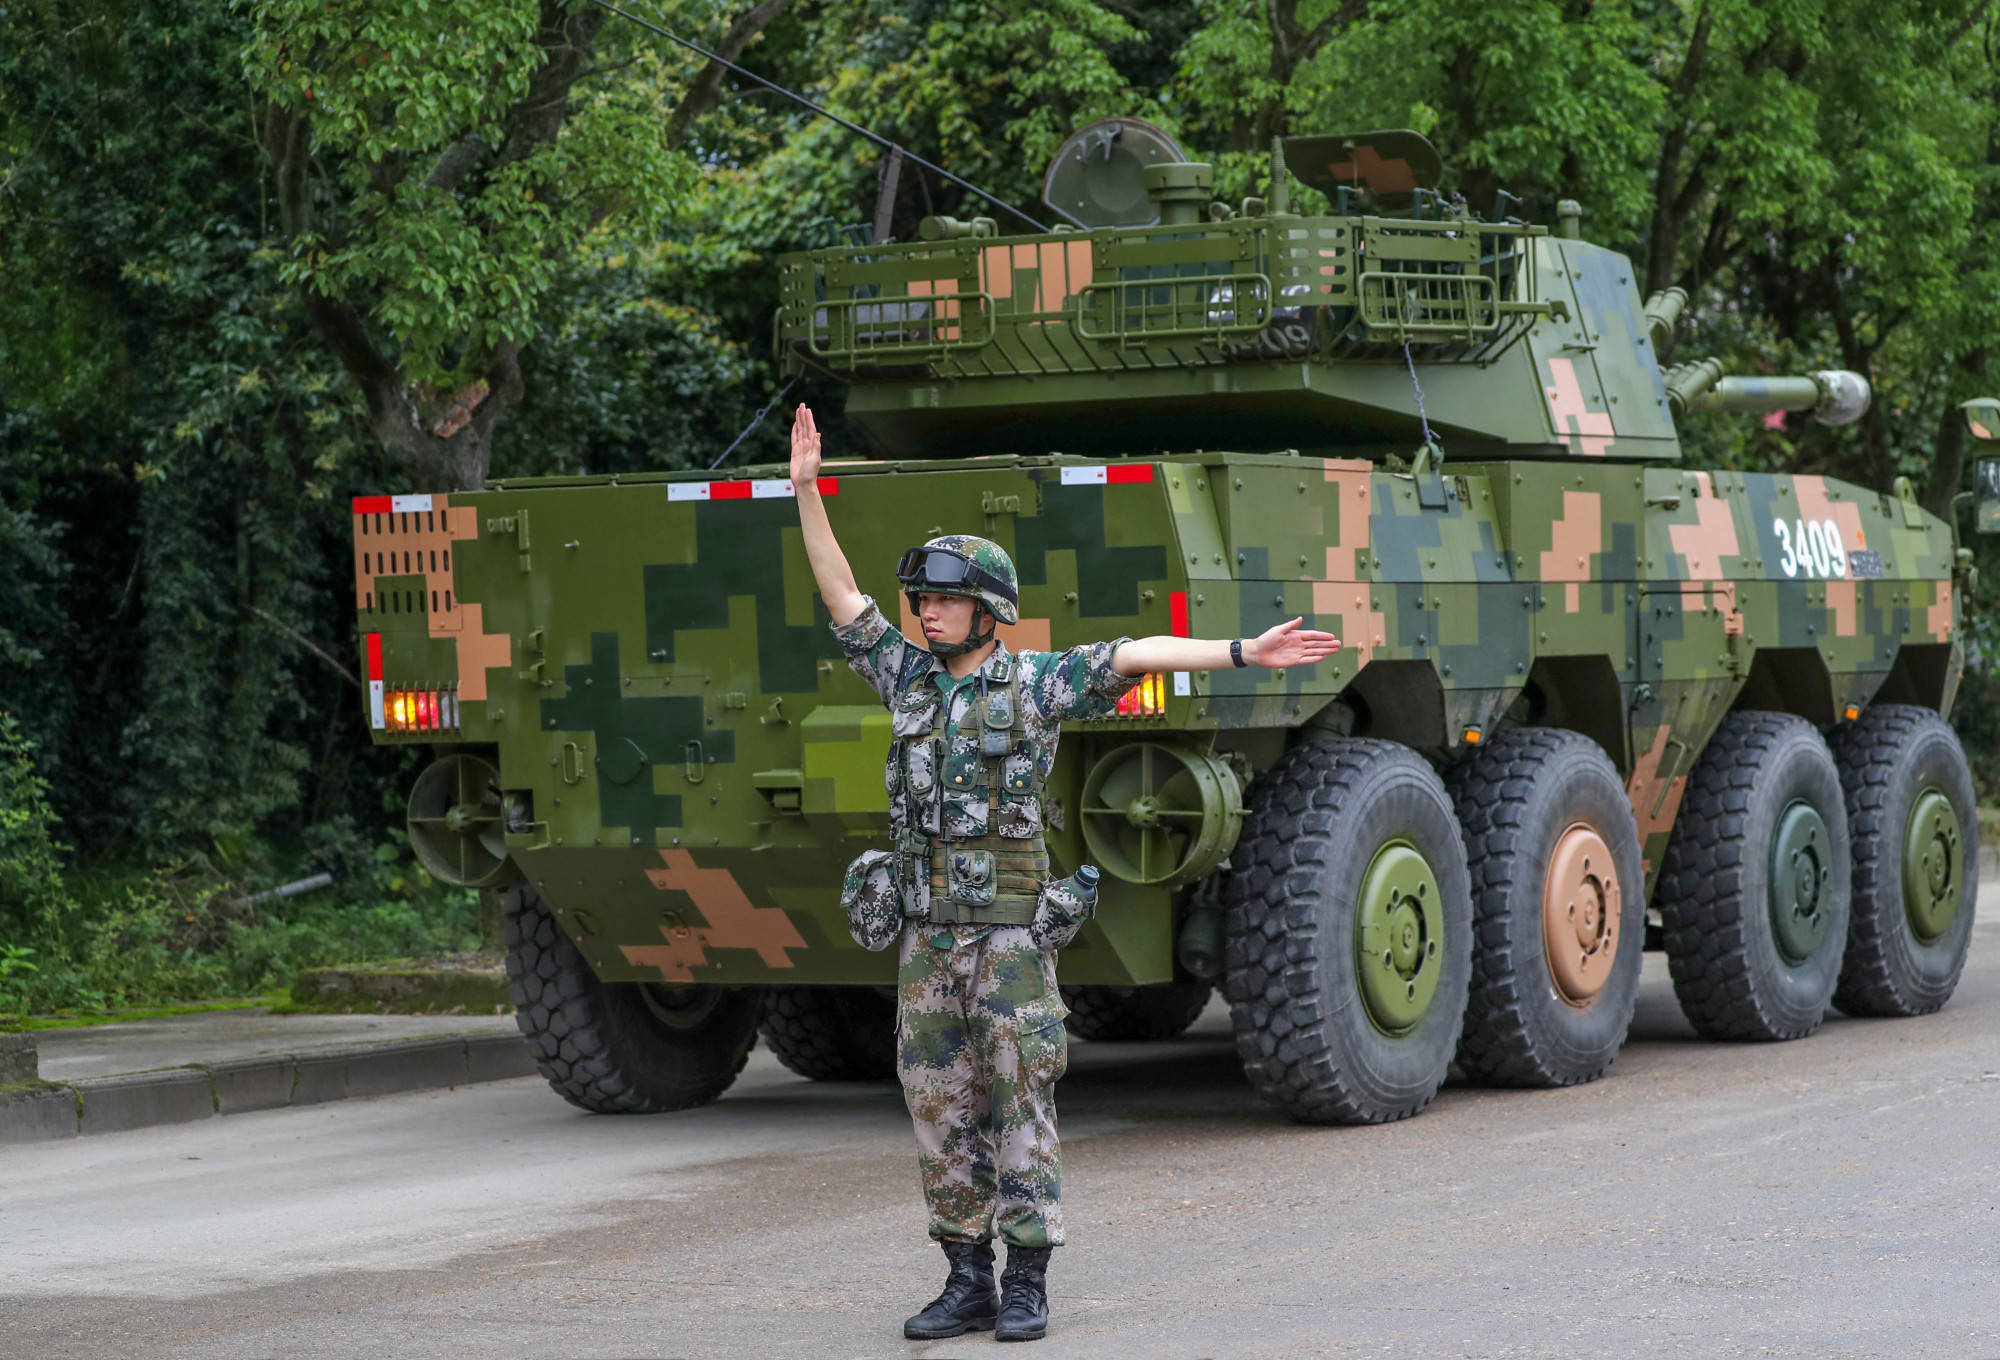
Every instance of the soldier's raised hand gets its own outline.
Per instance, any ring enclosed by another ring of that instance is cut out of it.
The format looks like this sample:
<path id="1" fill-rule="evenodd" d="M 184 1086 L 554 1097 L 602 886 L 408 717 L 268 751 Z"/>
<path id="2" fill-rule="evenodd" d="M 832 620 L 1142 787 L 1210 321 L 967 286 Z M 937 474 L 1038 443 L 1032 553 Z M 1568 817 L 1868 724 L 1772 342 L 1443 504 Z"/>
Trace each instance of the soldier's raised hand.
<path id="1" fill-rule="evenodd" d="M 821 465 L 821 439 L 812 413 L 806 404 L 801 403 L 796 410 L 791 436 L 790 478 L 796 493 L 814 489 Z"/>
<path id="2" fill-rule="evenodd" d="M 1329 633 L 1301 628 L 1303 617 L 1297 617 L 1272 627 L 1256 639 L 1247 658 L 1259 665 L 1275 668 L 1312 664 L 1338 651 L 1341 644 L 1339 638 Z"/>

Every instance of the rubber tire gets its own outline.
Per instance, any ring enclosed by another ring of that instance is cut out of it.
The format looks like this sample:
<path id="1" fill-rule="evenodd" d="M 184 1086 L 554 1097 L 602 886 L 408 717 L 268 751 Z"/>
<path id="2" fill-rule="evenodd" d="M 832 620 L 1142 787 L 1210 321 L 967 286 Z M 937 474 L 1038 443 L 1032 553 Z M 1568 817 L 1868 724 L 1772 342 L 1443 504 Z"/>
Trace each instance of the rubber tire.
<path id="1" fill-rule="evenodd" d="M 519 1029 L 527 1039 L 539 1070 L 554 1090 L 573 1105 L 594 1113 L 656 1113 L 705 1105 L 720 1097 L 742 1070 L 753 1045 L 762 1001 L 759 988 L 724 988 L 715 1007 L 699 1024 L 684 1028 L 665 1024 L 648 1005 L 639 983 L 601 983 L 532 887 L 518 882 L 500 891 L 506 915 L 507 971 Z"/>
<path id="2" fill-rule="evenodd" d="M 1587 1082 L 1604 1074 L 1625 1042 L 1636 1005 L 1645 939 L 1644 872 L 1637 826 L 1623 782 L 1603 749 L 1586 735 L 1557 729 L 1527 728 L 1504 732 L 1446 773 L 1467 848 L 1474 916 L 1472 974 L 1464 1029 L 1456 1060 L 1470 1079 L 1497 1086 L 1549 1088 Z M 1559 993 L 1547 963 L 1543 897 L 1551 857 L 1562 832 L 1581 821 L 1605 839 L 1620 885 L 1620 922 L 1610 978 L 1588 1004 L 1577 1007 Z"/>
<path id="3" fill-rule="evenodd" d="M 1657 897 L 1673 985 L 1684 1013 L 1699 1033 L 1713 1040 L 1774 1041 L 1802 1038 L 1818 1028 L 1838 980 L 1848 932 L 1851 862 L 1845 800 L 1831 752 L 1817 730 L 1800 717 L 1773 712 L 1739 711 L 1726 717 L 1696 763 L 1662 865 Z M 1768 849 L 1784 810 L 1798 797 L 1809 801 L 1827 825 L 1834 863 L 1832 915 L 1824 938 L 1811 957 L 1794 967 L 1778 951 L 1767 903 Z"/>
<path id="4" fill-rule="evenodd" d="M 1460 1037 L 1471 964 L 1471 908 L 1463 842 L 1446 790 L 1436 772 L 1411 749 L 1383 741 L 1344 738 L 1293 747 L 1253 784 L 1225 892 L 1225 991 L 1244 1072 L 1260 1095 L 1303 1123 L 1373 1124 L 1410 1117 L 1426 1107 L 1444 1081 Z M 1443 917 L 1439 986 L 1424 1017 L 1403 1037 L 1386 1036 L 1370 1021 L 1355 972 L 1356 893 L 1377 849 L 1397 836 L 1407 838 L 1423 853 L 1438 881 Z"/>
<path id="5" fill-rule="evenodd" d="M 1175 1038 L 1187 1030 L 1201 1014 L 1213 992 L 1213 985 L 1205 981 L 1177 981 L 1165 984 L 1139 987 L 1095 986 L 1063 987 L 1060 993 L 1069 1010 L 1068 1029 L 1071 1036 L 1098 1042 L 1160 1041 Z"/>
<path id="6" fill-rule="evenodd" d="M 1966 960 L 1977 894 L 1978 824 L 1973 779 L 1958 735 L 1937 712 L 1913 706 L 1887 705 L 1871 708 L 1837 735 L 1832 747 L 1840 771 L 1853 846 L 1853 894 L 1847 950 L 1833 1002 L 1843 1011 L 1854 1016 L 1912 1016 L 1937 1011 L 1951 998 Z M 1927 786 L 1936 787 L 1952 803 L 1966 841 L 1964 880 L 1957 914 L 1944 935 L 1926 945 L 1911 930 L 1901 884 L 1902 837 L 1917 793 Z"/>
<path id="7" fill-rule="evenodd" d="M 766 989 L 759 1031 L 767 1047 L 787 1069 L 814 1081 L 884 1081 L 897 1076 L 896 1000 L 869 987 L 785 986 Z"/>

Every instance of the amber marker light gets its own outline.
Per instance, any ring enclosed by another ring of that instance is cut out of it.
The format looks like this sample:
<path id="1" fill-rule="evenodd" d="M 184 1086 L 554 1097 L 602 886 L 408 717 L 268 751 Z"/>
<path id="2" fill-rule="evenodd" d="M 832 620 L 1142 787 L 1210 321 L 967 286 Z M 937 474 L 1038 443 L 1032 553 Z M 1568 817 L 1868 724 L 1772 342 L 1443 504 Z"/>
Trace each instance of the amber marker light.
<path id="1" fill-rule="evenodd" d="M 1844 712 L 1845 719 L 1849 721 L 1854 721 L 1860 716 L 1861 710 L 1858 705 L 1850 704 L 1845 707 Z"/>
<path id="2" fill-rule="evenodd" d="M 1483 734 L 1481 729 L 1477 726 L 1465 728 L 1463 735 L 1464 744 L 1478 746 L 1483 740 Z"/>

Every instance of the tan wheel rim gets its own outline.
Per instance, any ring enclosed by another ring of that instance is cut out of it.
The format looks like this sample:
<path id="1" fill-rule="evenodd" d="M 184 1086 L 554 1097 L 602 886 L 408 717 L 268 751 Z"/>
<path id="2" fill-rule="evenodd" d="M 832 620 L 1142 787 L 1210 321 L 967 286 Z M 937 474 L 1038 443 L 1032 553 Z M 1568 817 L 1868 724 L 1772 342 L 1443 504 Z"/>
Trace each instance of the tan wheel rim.
<path id="1" fill-rule="evenodd" d="M 1607 843 L 1591 826 L 1579 822 L 1568 827 L 1560 836 L 1551 856 L 1544 897 L 1544 930 L 1546 958 L 1557 993 L 1572 1006 L 1586 1007 L 1608 982 L 1616 956 L 1620 914 L 1620 889 L 1613 859 Z"/>

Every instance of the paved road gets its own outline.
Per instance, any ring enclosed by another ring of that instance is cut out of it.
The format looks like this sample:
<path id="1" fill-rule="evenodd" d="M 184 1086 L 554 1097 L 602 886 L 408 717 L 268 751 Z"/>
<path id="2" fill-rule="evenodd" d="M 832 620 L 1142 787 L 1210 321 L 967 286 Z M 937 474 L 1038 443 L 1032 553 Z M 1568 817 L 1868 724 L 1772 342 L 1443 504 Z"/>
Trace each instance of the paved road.
<path id="1" fill-rule="evenodd" d="M 1244 1087 L 1217 1011 L 1173 1045 L 1080 1046 L 1063 1090 L 1072 1244 L 1055 1258 L 1056 1332 L 1031 1354 L 1058 1356 L 2000 1357 L 2000 891 L 1988 885 L 1966 981 L 1944 1014 L 1910 1022 L 1833 1021 L 1809 1041 L 1765 1048 L 1697 1043 L 1677 1013 L 1658 957 L 1650 957 L 1635 1038 L 1607 1080 L 1569 1092 L 1504 1093 L 1451 1086 L 1422 1118 L 1374 1130 L 1299 1129 L 1260 1108 Z M 990 1352 L 987 1336 L 923 1345 L 900 1340 L 899 1319 L 935 1291 L 942 1257 L 925 1242 L 906 1122 L 893 1089 L 805 1084 L 762 1055 L 719 1105 L 680 1116 L 617 1120 L 574 1115 L 534 1078 L 9 1149 L 0 1162 L 0 1357 L 147 1360 L 320 1357 L 971 1356 Z"/>

